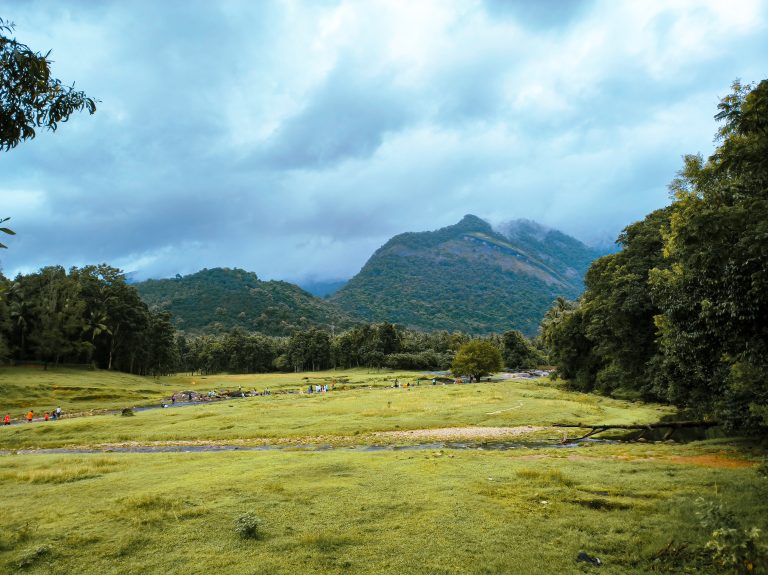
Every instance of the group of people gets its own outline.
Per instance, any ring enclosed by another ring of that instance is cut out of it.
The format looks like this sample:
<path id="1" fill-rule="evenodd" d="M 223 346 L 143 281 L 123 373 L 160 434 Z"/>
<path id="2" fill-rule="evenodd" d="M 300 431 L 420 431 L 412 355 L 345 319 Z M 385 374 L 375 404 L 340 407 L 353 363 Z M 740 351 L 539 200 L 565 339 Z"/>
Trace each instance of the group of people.
<path id="1" fill-rule="evenodd" d="M 395 388 L 399 388 L 401 387 L 407 390 L 415 384 L 411 383 L 410 383 L 406 381 L 401 384 L 397 378 L 394 380 L 393 387 Z M 420 385 L 420 380 L 417 380 L 417 381 L 416 385 Z"/>
<path id="2" fill-rule="evenodd" d="M 44 412 L 43 419 L 45 421 L 61 419 L 62 411 L 59 405 L 56 409 L 49 411 Z M 24 417 L 29 424 L 34 420 L 35 415 L 34 410 L 30 409 Z M 3 425 L 11 425 L 12 420 L 10 414 L 6 414 L 3 419 Z"/>
<path id="3" fill-rule="evenodd" d="M 314 393 L 326 393 L 330 390 L 335 389 L 335 382 L 331 388 L 329 388 L 328 384 L 321 385 L 317 384 L 315 385 L 309 384 L 307 388 L 307 393 L 311 394 Z"/>

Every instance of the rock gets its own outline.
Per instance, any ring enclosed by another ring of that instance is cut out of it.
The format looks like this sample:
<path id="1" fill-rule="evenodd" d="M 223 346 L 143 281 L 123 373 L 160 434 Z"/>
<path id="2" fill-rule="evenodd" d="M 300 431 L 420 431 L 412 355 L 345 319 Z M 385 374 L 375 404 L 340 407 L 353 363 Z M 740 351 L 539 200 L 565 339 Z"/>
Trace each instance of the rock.
<path id="1" fill-rule="evenodd" d="M 579 562 L 583 561 L 584 562 L 590 563 L 596 566 L 601 566 L 602 562 L 598 557 L 594 557 L 589 555 L 584 551 L 580 551 L 577 557 L 576 561 Z"/>

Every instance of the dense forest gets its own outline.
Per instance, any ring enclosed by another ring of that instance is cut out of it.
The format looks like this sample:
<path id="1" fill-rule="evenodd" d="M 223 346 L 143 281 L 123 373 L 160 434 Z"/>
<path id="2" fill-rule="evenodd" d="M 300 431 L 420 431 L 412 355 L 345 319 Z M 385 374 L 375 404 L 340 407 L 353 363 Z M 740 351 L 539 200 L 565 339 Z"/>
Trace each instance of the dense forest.
<path id="1" fill-rule="evenodd" d="M 403 369 L 448 369 L 459 347 L 471 339 L 470 335 L 460 332 L 435 331 L 430 333 L 406 329 L 389 323 L 359 324 L 341 332 L 312 326 L 295 330 L 288 336 L 275 336 L 235 327 L 227 331 L 215 330 L 206 334 L 177 333 L 169 312 L 150 308 L 141 300 L 135 287 L 128 284 L 122 271 L 105 265 L 65 269 L 58 267 L 48 267 L 29 275 L 18 275 L 13 281 L 0 276 L 0 359 L 18 364 L 31 363 L 49 365 L 76 364 L 146 375 L 161 375 L 179 371 L 214 373 L 254 373 L 274 371 L 313 371 L 331 368 L 365 367 Z M 485 338 L 496 346 L 510 368 L 533 368 L 542 361 L 541 352 L 518 331 L 509 331 L 501 335 L 492 335 Z"/>
<path id="2" fill-rule="evenodd" d="M 18 276 L 12 281 L 0 275 L 0 359 L 9 359 L 18 362 L 38 362 L 44 365 L 86 364 L 138 374 L 167 374 L 175 369 L 178 362 L 174 329 L 168 312 L 151 311 L 140 299 L 137 291 L 127 283 L 121 270 L 105 265 L 70 268 L 69 272 L 58 266 L 44 268 L 36 273 Z"/>
<path id="3" fill-rule="evenodd" d="M 358 325 L 337 335 L 315 328 L 297 331 L 291 337 L 272 337 L 236 329 L 226 334 L 179 338 L 179 369 L 187 372 L 216 373 L 254 373 L 274 371 L 312 371 L 333 368 L 361 367 L 424 370 L 448 370 L 460 346 L 473 339 L 470 335 L 460 332 L 451 333 L 446 331 L 426 332 L 410 330 L 388 323 Z M 482 339 L 494 345 L 501 354 L 505 365 L 511 369 L 528 369 L 536 367 L 543 361 L 542 352 L 518 331 L 510 330 L 501 335 L 492 335 Z"/>
<path id="4" fill-rule="evenodd" d="M 697 155 L 687 156 L 677 178 L 669 185 L 674 199 L 669 207 L 654 212 L 627 227 L 617 240 L 623 250 L 596 260 L 585 276 L 586 292 L 576 302 L 559 299 L 547 313 L 542 324 L 542 336 L 561 375 L 582 391 L 633 393 L 644 398 L 671 402 L 697 416 L 719 420 L 731 430 L 751 431 L 768 428 L 768 79 L 753 87 L 735 83 L 731 94 L 722 100 L 715 118 L 721 122 L 715 152 L 706 160 Z"/>

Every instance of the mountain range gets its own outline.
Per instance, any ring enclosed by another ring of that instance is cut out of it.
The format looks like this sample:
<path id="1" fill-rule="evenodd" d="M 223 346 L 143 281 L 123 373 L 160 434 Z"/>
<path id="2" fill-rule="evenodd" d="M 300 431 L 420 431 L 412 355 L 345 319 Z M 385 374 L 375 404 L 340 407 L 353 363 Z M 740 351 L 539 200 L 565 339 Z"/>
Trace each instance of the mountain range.
<path id="1" fill-rule="evenodd" d="M 458 223 L 435 231 L 406 233 L 393 237 L 373 254 L 360 271 L 337 291 L 321 299 L 293 284 L 279 281 L 262 281 L 253 273 L 235 269 L 216 268 L 173 279 L 151 280 L 134 284 L 147 305 L 171 312 L 178 328 L 189 333 L 215 333 L 238 327 L 271 335 L 289 335 L 292 331 L 313 325 L 343 329 L 357 322 L 389 322 L 420 330 L 456 330 L 479 334 L 517 329 L 529 335 L 535 334 L 541 319 L 556 297 L 577 298 L 583 290 L 583 277 L 591 262 L 602 254 L 569 236 L 527 220 L 516 220 L 493 229 L 486 221 L 469 214 Z M 320 284 L 316 287 L 328 293 L 337 286 Z"/>

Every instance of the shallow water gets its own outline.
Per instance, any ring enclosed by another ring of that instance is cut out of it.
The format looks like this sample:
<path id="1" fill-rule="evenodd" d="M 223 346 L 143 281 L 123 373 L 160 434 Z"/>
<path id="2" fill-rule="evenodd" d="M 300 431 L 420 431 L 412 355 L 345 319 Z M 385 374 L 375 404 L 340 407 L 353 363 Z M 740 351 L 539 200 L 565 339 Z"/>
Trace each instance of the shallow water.
<path id="1" fill-rule="evenodd" d="M 101 453 L 173 453 L 182 452 L 187 453 L 242 451 L 304 451 L 317 452 L 330 451 L 353 452 L 395 452 L 399 451 L 452 450 L 506 451 L 518 449 L 537 449 L 552 448 L 569 449 L 598 444 L 610 444 L 619 442 L 608 440 L 587 439 L 582 441 L 562 444 L 558 443 L 488 442 L 438 442 L 403 445 L 375 445 L 375 444 L 339 447 L 326 444 L 317 445 L 309 444 L 283 444 L 248 446 L 230 445 L 183 445 L 106 447 L 102 448 L 49 448 L 25 450 L 0 450 L 0 455 L 23 454 L 78 454 Z"/>

